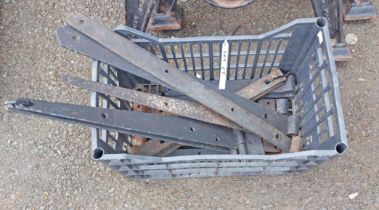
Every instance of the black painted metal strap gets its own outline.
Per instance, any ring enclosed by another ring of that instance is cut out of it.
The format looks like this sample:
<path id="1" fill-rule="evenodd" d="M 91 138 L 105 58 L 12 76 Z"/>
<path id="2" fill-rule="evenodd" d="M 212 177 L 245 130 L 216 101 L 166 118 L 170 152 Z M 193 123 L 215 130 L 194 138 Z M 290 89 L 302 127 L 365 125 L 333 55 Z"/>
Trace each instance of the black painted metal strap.
<path id="1" fill-rule="evenodd" d="M 122 110 L 106 109 L 84 106 L 62 103 L 56 103 L 27 99 L 20 99 L 13 102 L 9 102 L 5 105 L 11 111 L 21 112 L 25 114 L 31 114 L 72 123 L 82 124 L 87 126 L 111 130 L 134 135 L 139 135 L 147 138 L 156 139 L 173 142 L 196 147 L 228 152 L 229 150 L 237 147 L 232 129 L 220 126 L 189 119 L 175 116 L 170 116 L 147 113 L 127 111 Z"/>

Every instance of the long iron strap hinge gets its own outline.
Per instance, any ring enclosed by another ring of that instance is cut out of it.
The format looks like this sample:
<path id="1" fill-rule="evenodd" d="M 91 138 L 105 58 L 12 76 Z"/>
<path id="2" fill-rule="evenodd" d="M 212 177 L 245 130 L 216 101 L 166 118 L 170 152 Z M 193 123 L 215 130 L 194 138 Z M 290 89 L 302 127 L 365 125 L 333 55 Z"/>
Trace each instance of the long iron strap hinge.
<path id="1" fill-rule="evenodd" d="M 195 120 L 174 116 L 161 115 L 150 113 L 135 112 L 122 110 L 110 109 L 106 109 L 55 102 L 55 103 L 43 101 L 27 99 L 17 99 L 19 100 L 6 102 L 6 108 L 11 111 L 14 111 L 67 122 L 85 125 L 91 127 L 105 129 L 133 135 L 137 135 L 153 139 L 157 139 L 195 147 L 228 152 L 232 149 L 237 148 L 232 129 Z"/>

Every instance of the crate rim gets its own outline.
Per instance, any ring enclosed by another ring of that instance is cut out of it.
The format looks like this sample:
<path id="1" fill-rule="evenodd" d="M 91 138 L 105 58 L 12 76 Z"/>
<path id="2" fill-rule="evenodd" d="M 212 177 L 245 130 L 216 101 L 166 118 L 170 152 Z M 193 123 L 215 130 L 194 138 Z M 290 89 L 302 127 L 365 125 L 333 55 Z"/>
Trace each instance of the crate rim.
<path id="1" fill-rule="evenodd" d="M 295 25 L 304 24 L 315 23 L 317 27 L 323 28 L 323 30 L 328 32 L 327 26 L 327 21 L 323 16 L 318 18 L 302 18 L 293 20 L 286 24 L 280 26 L 270 31 L 265 32 L 261 34 L 255 35 L 254 34 L 248 35 L 237 35 L 215 36 L 201 36 L 179 37 L 162 38 L 146 33 L 145 33 L 131 27 L 124 25 L 119 25 L 113 30 L 116 32 L 122 31 L 126 29 L 131 32 L 135 34 L 143 36 L 150 41 L 162 43 L 166 43 L 187 42 L 210 41 L 221 41 L 228 40 L 235 41 L 252 40 L 250 39 L 256 40 L 260 40 L 276 36 L 282 34 L 288 34 L 286 33 L 281 33 L 282 31 Z M 321 27 L 319 25 L 320 22 L 325 25 Z M 145 41 L 140 41 L 143 42 Z"/>
<path id="2" fill-rule="evenodd" d="M 286 153 L 274 155 L 248 155 L 250 154 L 242 155 L 221 154 L 203 155 L 188 155 L 168 157 L 158 157 L 148 156 L 134 155 L 125 153 L 113 154 L 105 154 L 103 153 L 101 157 L 93 157 L 94 160 L 117 160 L 132 159 L 140 161 L 145 161 L 154 163 L 155 162 L 170 162 L 185 161 L 208 160 L 252 160 L 250 159 L 259 160 L 279 160 L 291 158 L 298 158 L 302 156 L 334 156 L 340 154 L 334 150 L 307 150 L 309 151 L 304 151 L 292 153 Z M 94 150 L 104 150 L 100 147 L 98 147 Z"/>

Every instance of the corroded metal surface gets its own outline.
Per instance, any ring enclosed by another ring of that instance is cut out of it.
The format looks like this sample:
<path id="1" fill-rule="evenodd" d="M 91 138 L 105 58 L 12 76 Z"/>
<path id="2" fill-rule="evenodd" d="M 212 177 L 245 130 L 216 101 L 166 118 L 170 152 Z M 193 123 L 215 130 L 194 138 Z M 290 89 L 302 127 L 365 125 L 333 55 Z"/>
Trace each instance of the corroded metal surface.
<path id="1" fill-rule="evenodd" d="M 206 122 L 225 126 L 238 129 L 244 129 L 229 120 L 205 107 L 195 102 L 188 101 L 166 97 L 156 95 L 139 91 L 107 85 L 67 76 L 62 76 L 63 80 L 73 85 L 107 95 L 109 95 L 138 104 L 134 108 L 138 110 L 146 106 L 166 112 Z M 237 94 L 247 98 L 257 99 L 269 91 L 276 88 L 285 81 L 285 77 L 281 77 L 284 75 L 278 70 L 277 70 L 254 82 L 237 92 Z"/>
<path id="2" fill-rule="evenodd" d="M 162 142 L 158 140 L 151 140 L 138 147 L 136 154 L 147 156 L 165 156 L 169 154 L 177 149 L 182 146 L 182 145 L 170 142 Z"/>
<path id="3" fill-rule="evenodd" d="M 295 135 L 291 137 L 291 143 L 290 152 L 298 152 L 303 150 L 303 145 L 304 147 L 305 140 L 300 137 L 300 136 Z"/>
<path id="4" fill-rule="evenodd" d="M 235 93 L 245 98 L 247 98 L 255 101 L 262 97 L 262 96 L 275 89 L 282 85 L 286 80 L 286 78 L 283 74 L 279 69 L 273 69 L 271 73 L 254 82 L 253 82 Z"/>
<path id="5" fill-rule="evenodd" d="M 149 20 L 147 27 L 147 31 L 151 31 L 172 30 L 177 30 L 181 28 L 182 17 L 182 13 L 179 7 L 177 7 L 177 0 L 162 0 L 158 2 L 160 3 L 155 5 L 151 13 L 152 13 Z"/>

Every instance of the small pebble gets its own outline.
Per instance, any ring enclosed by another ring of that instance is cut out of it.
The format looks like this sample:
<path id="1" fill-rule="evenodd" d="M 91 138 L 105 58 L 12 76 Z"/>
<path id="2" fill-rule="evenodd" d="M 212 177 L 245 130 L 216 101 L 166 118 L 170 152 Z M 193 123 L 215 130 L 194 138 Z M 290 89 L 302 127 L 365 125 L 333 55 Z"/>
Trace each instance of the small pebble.
<path id="1" fill-rule="evenodd" d="M 358 41 L 358 36 L 355 34 L 350 33 L 346 34 L 345 40 L 348 45 L 355 45 Z"/>
<path id="2" fill-rule="evenodd" d="M 354 193 L 353 193 L 348 196 L 350 197 L 348 198 L 353 199 L 358 196 L 358 192 Z"/>

